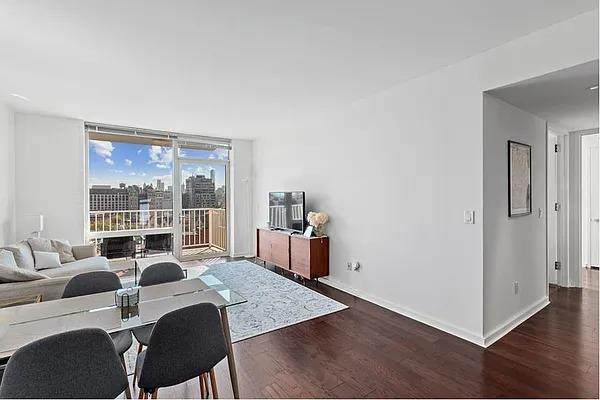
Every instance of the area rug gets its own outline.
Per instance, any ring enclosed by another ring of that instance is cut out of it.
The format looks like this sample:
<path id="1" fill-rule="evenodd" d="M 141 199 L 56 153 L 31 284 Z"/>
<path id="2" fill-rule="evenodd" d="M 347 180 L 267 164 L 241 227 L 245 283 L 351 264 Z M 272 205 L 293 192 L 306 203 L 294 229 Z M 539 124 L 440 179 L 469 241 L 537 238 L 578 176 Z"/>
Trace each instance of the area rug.
<path id="1" fill-rule="evenodd" d="M 228 311 L 231 333 L 233 342 L 242 340 L 304 321 L 345 309 L 347 306 L 267 269 L 247 261 L 239 261 L 210 265 L 203 275 L 213 275 L 225 285 L 243 296 L 249 302 L 232 307 Z"/>
<path id="2" fill-rule="evenodd" d="M 292 280 L 248 261 L 235 261 L 208 265 L 202 275 L 212 275 L 219 280 L 226 286 L 238 293 L 246 299 L 246 303 L 230 307 L 228 311 L 232 340 L 236 342 L 348 308 L 348 307 Z M 129 373 L 134 369 L 137 343 L 126 354 Z"/>

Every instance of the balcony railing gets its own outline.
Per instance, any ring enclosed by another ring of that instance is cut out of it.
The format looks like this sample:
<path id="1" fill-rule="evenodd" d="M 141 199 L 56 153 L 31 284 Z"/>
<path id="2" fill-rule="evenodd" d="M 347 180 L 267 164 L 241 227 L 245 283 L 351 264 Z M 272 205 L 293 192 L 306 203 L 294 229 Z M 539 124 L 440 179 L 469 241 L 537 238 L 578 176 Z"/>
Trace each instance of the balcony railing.
<path id="1" fill-rule="evenodd" d="M 166 232 L 173 232 L 173 225 L 174 213 L 172 209 L 165 209 L 161 210 L 133 210 L 111 211 L 90 211 L 90 234 L 91 238 L 118 236 L 119 232 L 126 234 L 135 235 Z M 195 208 L 193 209 L 183 209 L 181 217 L 182 247 L 187 248 L 210 246 L 223 250 L 227 249 L 227 225 L 225 209 L 207 208 Z"/>

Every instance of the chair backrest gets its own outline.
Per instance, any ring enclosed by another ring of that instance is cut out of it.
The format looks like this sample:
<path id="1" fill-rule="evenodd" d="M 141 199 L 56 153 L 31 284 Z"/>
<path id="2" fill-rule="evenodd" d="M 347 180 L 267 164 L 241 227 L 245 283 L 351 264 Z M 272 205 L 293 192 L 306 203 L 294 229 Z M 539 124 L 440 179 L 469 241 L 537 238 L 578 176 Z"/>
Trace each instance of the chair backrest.
<path id="1" fill-rule="evenodd" d="M 153 329 L 148 348 L 146 352 L 138 383 L 140 388 L 148 389 L 169 386 L 181 383 L 209 371 L 226 356 L 228 352 L 218 309 L 213 303 L 200 303 L 170 312 L 159 319 Z"/>
<path id="2" fill-rule="evenodd" d="M 94 271 L 85 273 L 79 274 L 70 279 L 63 292 L 62 298 L 67 298 L 98 293 L 117 290 L 122 288 L 122 287 L 119 277 L 114 273 L 110 271 Z"/>
<path id="3" fill-rule="evenodd" d="M 52 335 L 19 348 L 8 361 L 0 386 L 0 398 L 115 398 L 126 389 L 128 384 L 127 377 L 110 336 L 101 329 L 89 328 Z"/>
<path id="4" fill-rule="evenodd" d="M 150 286 L 163 283 L 177 281 L 185 278 L 183 271 L 178 264 L 171 262 L 161 262 L 149 266 L 143 270 L 139 282 L 139 286 Z"/>

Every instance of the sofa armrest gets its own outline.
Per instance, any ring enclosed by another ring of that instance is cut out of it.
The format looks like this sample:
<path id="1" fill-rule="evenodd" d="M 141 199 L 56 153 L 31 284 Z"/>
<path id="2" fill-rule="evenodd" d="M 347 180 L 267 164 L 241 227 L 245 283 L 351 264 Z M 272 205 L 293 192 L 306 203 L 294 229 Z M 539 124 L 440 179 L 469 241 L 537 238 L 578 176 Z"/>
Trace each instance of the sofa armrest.
<path id="1" fill-rule="evenodd" d="M 73 254 L 76 260 L 79 260 L 96 256 L 96 249 L 95 245 L 91 244 L 87 245 L 83 245 L 73 246 L 72 247 Z"/>

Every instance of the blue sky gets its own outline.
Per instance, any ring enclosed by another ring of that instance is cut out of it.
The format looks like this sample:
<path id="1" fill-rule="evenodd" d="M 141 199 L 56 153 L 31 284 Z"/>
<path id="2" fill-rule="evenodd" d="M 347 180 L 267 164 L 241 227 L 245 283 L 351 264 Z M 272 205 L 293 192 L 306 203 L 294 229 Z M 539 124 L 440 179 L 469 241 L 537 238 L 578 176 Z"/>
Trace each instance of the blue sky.
<path id="1" fill-rule="evenodd" d="M 136 184 L 140 186 L 146 183 L 156 185 L 156 180 L 160 179 L 165 183 L 165 187 L 172 185 L 172 163 L 173 155 L 172 148 L 140 144 L 104 141 L 90 140 L 89 145 L 89 185 L 108 184 L 116 188 L 122 182 L 128 185 Z M 183 164 L 183 179 L 193 174 L 209 176 L 211 167 L 207 165 Z M 224 166 L 215 165 L 216 187 L 223 186 L 225 179 Z M 216 158 L 221 158 L 220 154 L 216 153 Z"/>

